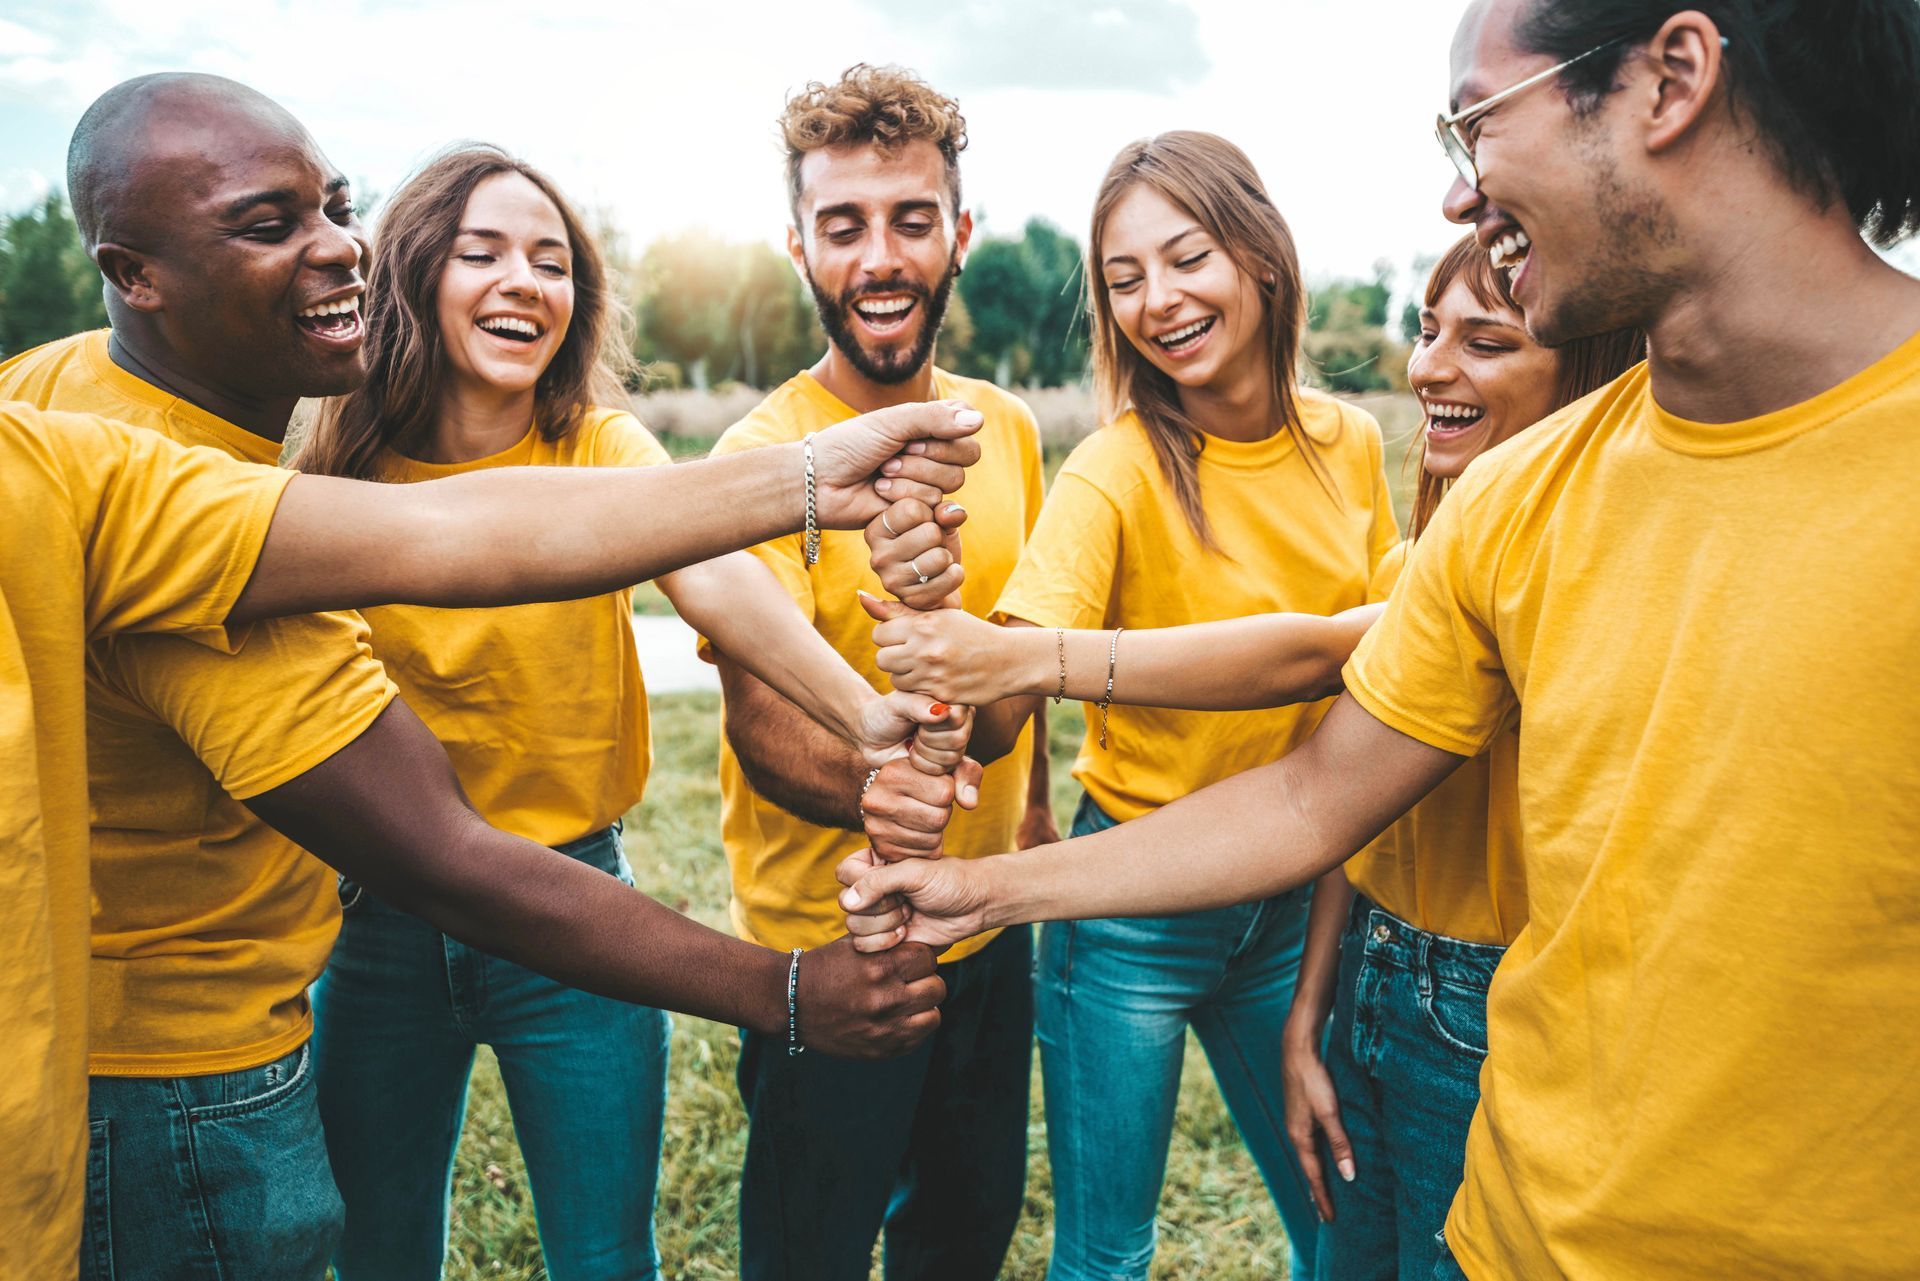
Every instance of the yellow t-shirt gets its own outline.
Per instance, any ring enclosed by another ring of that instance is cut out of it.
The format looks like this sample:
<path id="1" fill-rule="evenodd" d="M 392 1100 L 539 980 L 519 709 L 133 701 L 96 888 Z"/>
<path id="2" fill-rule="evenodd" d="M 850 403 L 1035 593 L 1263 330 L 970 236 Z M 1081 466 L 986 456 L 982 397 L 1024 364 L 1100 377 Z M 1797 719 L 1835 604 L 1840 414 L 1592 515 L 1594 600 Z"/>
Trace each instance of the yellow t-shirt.
<path id="1" fill-rule="evenodd" d="M 241 802 L 288 782 L 359 737 L 396 693 L 369 649 L 369 630 L 356 613 L 332 613 L 263 621 L 231 657 L 172 635 L 99 638 L 88 647 L 87 680 L 93 903 L 89 1072 L 102 1075 L 175 1076 L 234 1071 L 272 1061 L 306 1041 L 312 1027 L 305 991 L 325 967 L 340 915 L 331 871 L 253 815 Z M 0 393 L 48 408 L 96 413 L 257 464 L 275 465 L 281 444 L 245 431 L 113 365 L 105 330 L 47 344 L 0 364 Z"/>
<path id="2" fill-rule="evenodd" d="M 1219 551 L 1206 550 L 1190 529 L 1137 417 L 1130 412 L 1083 440 L 1058 473 L 1028 548 L 996 606 L 996 614 L 1054 628 L 1156 628 L 1282 611 L 1327 615 L 1366 603 L 1371 572 L 1396 539 L 1378 426 L 1366 413 L 1324 394 L 1302 391 L 1300 413 L 1333 485 L 1331 495 L 1285 431 L 1257 443 L 1208 437 L 1198 463 L 1201 497 Z M 1098 710 L 1085 704 L 1087 730 L 1073 775 L 1107 815 L 1129 821 L 1208 784 L 1283 756 L 1316 726 L 1328 702 L 1247 712 L 1194 711 L 1114 705 L 1106 750 L 1098 747 Z M 1125 635 L 1118 642 L 1117 665 L 1128 662 Z"/>
<path id="3" fill-rule="evenodd" d="M 373 648 L 415 711 L 445 745 L 463 786 L 480 813 L 497 827 L 550 846 L 571 842 L 610 825 L 641 800 L 652 755 L 648 709 L 632 628 L 632 590 L 624 590 L 582 600 L 480 609 L 385 606 L 364 611 L 373 629 Z M 383 460 L 386 479 L 411 482 L 506 466 L 646 467 L 671 463 L 665 449 L 629 412 L 592 408 L 572 434 L 551 442 L 532 427 L 517 444 L 493 456 L 454 464 L 430 464 L 389 452 Z"/>
<path id="4" fill-rule="evenodd" d="M 1525 871 L 1521 854 L 1517 789 L 1518 737 L 1511 727 L 1497 735 L 1487 750 L 1471 758 L 1377 839 L 1346 864 L 1346 876 L 1353 887 L 1390 912 L 1422 930 L 1473 943 L 1509 946 L 1527 921 Z M 1372 601 L 1387 601 L 1404 567 L 1408 544 L 1400 543 L 1382 561 L 1370 588 Z"/>
<path id="5" fill-rule="evenodd" d="M 723 840 L 732 875 L 731 920 L 739 937 L 777 950 L 824 945 L 846 933 L 834 870 L 841 860 L 867 843 L 859 833 L 815 826 L 787 813 L 752 791 L 723 732 L 720 759 Z M 1024 402 L 990 384 L 935 370 L 933 397 L 964 399 L 986 417 L 978 436 L 983 452 L 956 498 L 970 513 L 963 531 L 963 608 L 983 617 L 996 598 L 1040 509 L 1044 486 L 1036 422 Z M 820 558 L 811 568 L 805 564 L 802 535 L 783 537 L 751 549 L 773 571 L 820 633 L 877 691 L 891 688 L 889 678 L 876 667 L 872 621 L 857 601 L 858 589 L 883 598 L 888 594 L 870 567 L 870 553 L 861 531 L 822 531 Z M 971 857 L 1011 851 L 1026 801 L 1033 745 L 1030 725 L 1012 752 L 986 768 L 976 811 L 956 810 L 944 836 L 948 856 Z M 796 440 L 856 415 L 806 371 L 789 380 L 722 436 L 712 452 L 716 455 Z M 977 951 L 995 936 L 991 933 L 955 944 L 941 959 L 953 961 Z"/>
<path id="6" fill-rule="evenodd" d="M 87 1137 L 88 860 L 84 656 L 87 640 L 121 631 L 166 630 L 196 633 L 208 645 L 232 648 L 222 622 L 249 579 L 289 473 L 238 464 L 209 449 L 184 450 L 159 436 L 86 415 L 42 413 L 24 404 L 0 402 L 0 508 L 6 523 L 0 542 L 0 1030 L 0 1276 L 36 1279 L 74 1276 L 80 1244 Z"/>
<path id="7" fill-rule="evenodd" d="M 1920 1122 L 1920 687 L 1912 678 L 1920 644 L 1920 336 L 1814 400 L 1753 420 L 1712 426 L 1679 420 L 1657 407 L 1643 366 L 1474 462 L 1420 540 L 1385 615 L 1348 664 L 1347 687 L 1382 722 L 1438 748 L 1469 755 L 1487 746 L 1516 702 L 1520 711 L 1519 781 L 1530 920 L 1509 952 L 1488 1000 L 1489 1057 L 1447 1238 L 1472 1277 L 1675 1278 L 1910 1278 L 1920 1274 L 1913 1153 Z"/>

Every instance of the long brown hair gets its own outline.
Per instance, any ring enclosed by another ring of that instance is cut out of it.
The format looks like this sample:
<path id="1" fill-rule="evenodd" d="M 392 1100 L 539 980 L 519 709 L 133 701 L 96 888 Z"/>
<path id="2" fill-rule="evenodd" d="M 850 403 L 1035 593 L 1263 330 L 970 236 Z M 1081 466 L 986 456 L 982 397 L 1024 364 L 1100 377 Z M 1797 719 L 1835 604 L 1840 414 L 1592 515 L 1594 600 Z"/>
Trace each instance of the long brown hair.
<path id="1" fill-rule="evenodd" d="M 437 291 L 471 194 L 486 178 L 505 173 L 519 174 L 546 195 L 560 215 L 570 242 L 575 305 L 568 331 L 535 388 L 535 420 L 544 439 L 558 440 L 575 429 L 589 406 L 619 393 L 618 365 L 625 347 L 616 341 L 622 313 L 594 238 L 556 185 L 540 171 L 495 146 L 461 142 L 437 154 L 404 183 L 380 217 L 362 310 L 367 328 L 368 378 L 361 388 L 325 404 L 292 463 L 298 470 L 363 479 L 378 479 L 383 449 L 406 451 L 425 442 L 435 426 L 448 367 L 437 319 Z"/>
<path id="2" fill-rule="evenodd" d="M 1551 412 L 1559 410 L 1612 381 L 1646 357 L 1646 337 L 1640 329 L 1624 329 L 1571 341 L 1555 349 L 1557 378 Z M 1490 256 L 1470 233 L 1451 246 L 1433 268 L 1424 293 L 1423 305 L 1431 311 L 1457 280 L 1464 283 L 1481 308 L 1523 314 L 1510 291 L 1507 277 L 1492 267 Z M 1417 539 L 1424 531 L 1452 482 L 1426 471 L 1427 445 L 1423 431 L 1420 451 L 1409 455 L 1409 465 L 1418 467 L 1416 498 L 1408 526 L 1408 540 Z"/>
<path id="3" fill-rule="evenodd" d="M 1177 383 L 1134 348 L 1119 328 L 1102 281 L 1104 227 L 1118 202 L 1137 185 L 1147 185 L 1192 216 L 1254 283 L 1259 293 L 1268 340 L 1266 359 L 1278 418 L 1324 486 L 1332 486 L 1298 414 L 1297 364 L 1306 317 L 1306 296 L 1293 238 L 1249 158 L 1234 144 L 1214 134 L 1175 130 L 1129 144 L 1115 158 L 1101 184 L 1093 211 L 1085 274 L 1092 318 L 1092 362 L 1103 421 L 1111 421 L 1131 409 L 1143 424 L 1157 460 L 1195 537 L 1208 549 L 1217 550 L 1201 502 L 1197 463 L 1204 446 L 1204 431 L 1182 407 Z"/>

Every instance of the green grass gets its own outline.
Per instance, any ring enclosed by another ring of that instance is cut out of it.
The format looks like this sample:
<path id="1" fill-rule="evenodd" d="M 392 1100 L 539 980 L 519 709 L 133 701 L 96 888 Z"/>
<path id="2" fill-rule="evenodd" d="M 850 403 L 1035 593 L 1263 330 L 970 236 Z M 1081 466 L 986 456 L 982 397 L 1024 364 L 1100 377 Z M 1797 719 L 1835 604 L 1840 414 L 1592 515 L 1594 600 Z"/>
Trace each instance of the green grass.
<path id="1" fill-rule="evenodd" d="M 736 1190 L 746 1126 L 733 1079 L 737 1043 L 732 1028 L 676 1015 L 657 1232 L 668 1278 L 707 1281 L 736 1276 Z M 1278 1217 L 1219 1097 L 1204 1058 L 1190 1037 L 1160 1221 L 1161 1241 L 1153 1275 L 1160 1278 L 1208 1277 L 1210 1281 L 1269 1281 L 1287 1276 L 1288 1251 Z M 725 928 L 727 874 L 718 834 L 717 697 L 689 693 L 654 699 L 655 763 L 646 802 L 628 817 L 625 840 L 639 887 L 710 925 Z M 449 1278 L 544 1281 L 530 1196 L 494 1060 L 484 1051 L 475 1073 L 469 1114 L 455 1174 Z M 1025 1208 L 1002 1274 L 1009 1279 L 1043 1278 L 1051 1239 L 1050 1179 L 1036 1055 Z M 1064 831 L 1076 790 L 1067 773 L 1083 725 L 1077 710 L 1061 708 L 1050 724 L 1055 808 Z"/>

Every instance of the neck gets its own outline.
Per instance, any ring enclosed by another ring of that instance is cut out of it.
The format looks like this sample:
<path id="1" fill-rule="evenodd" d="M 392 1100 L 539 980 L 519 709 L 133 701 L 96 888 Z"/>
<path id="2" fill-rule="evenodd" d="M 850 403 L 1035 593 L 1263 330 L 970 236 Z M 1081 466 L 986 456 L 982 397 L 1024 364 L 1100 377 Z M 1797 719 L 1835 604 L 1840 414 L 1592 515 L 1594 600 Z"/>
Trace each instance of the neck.
<path id="1" fill-rule="evenodd" d="M 533 389 L 509 392 L 458 381 L 450 383 L 442 393 L 437 420 L 431 435 L 420 447 L 420 461 L 443 464 L 466 462 L 496 455 L 519 442 L 527 433 L 534 417 L 535 397 Z"/>
<path id="2" fill-rule="evenodd" d="M 1267 439 L 1284 426 L 1277 421 L 1275 391 L 1264 369 L 1254 367 L 1251 362 L 1242 362 L 1241 368 L 1232 372 L 1223 371 L 1221 376 L 1198 388 L 1180 387 L 1179 393 L 1181 404 L 1188 417 L 1208 435 L 1228 440 L 1249 442 Z"/>
<path id="3" fill-rule="evenodd" d="M 1767 218 L 1752 205 L 1706 240 L 1714 249 L 1685 274 L 1683 287 L 1649 324 L 1649 378 L 1656 401 L 1671 414 L 1702 423 L 1726 423 L 1757 417 L 1807 401 L 1861 372 L 1920 331 L 1920 283 L 1882 261 L 1855 231 L 1843 209 L 1790 208 Z"/>
<path id="4" fill-rule="evenodd" d="M 109 355 L 114 364 L 127 373 L 255 435 L 277 442 L 284 440 L 298 396 L 258 399 L 227 388 L 197 371 L 186 369 L 176 354 L 156 335 L 143 331 L 140 326 L 115 322 L 109 336 Z"/>
<path id="5" fill-rule="evenodd" d="M 831 341 L 826 352 L 809 372 L 828 391 L 850 407 L 863 414 L 893 405 L 926 401 L 933 398 L 933 357 L 931 351 L 927 360 L 913 376 L 899 383 L 885 384 L 876 382 L 859 372 Z"/>

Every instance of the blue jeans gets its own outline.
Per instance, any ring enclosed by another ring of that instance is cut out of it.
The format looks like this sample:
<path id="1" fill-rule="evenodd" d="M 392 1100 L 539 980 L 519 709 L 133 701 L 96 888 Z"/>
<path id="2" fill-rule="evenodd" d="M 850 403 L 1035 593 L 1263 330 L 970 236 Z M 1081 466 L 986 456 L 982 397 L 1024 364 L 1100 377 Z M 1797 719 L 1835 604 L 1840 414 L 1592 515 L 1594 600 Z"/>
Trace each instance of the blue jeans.
<path id="1" fill-rule="evenodd" d="M 1329 1179 L 1335 1218 L 1320 1229 L 1318 1278 L 1322 1281 L 1427 1281 L 1435 1266 L 1436 1240 L 1462 1178 L 1467 1131 L 1479 1098 L 1479 1068 L 1486 1055 L 1486 992 L 1505 948 L 1469 943 L 1422 931 L 1357 894 L 1342 942 L 1334 1010 L 1328 1029 L 1327 1066 L 1340 1101 L 1342 1122 L 1353 1146 L 1357 1177 L 1353 1183 Z"/>
<path id="2" fill-rule="evenodd" d="M 788 1056 L 783 1037 L 743 1033 L 738 1079 L 750 1126 L 740 1194 L 740 1276 L 746 1281 L 867 1281 L 875 1238 L 884 1229 L 883 1275 L 891 1281 L 994 1281 L 1017 1225 L 1024 1195 L 1032 1051 L 1032 933 L 1016 925 L 974 954 L 938 967 L 947 988 L 938 1031 L 909 1054 L 878 1062 L 849 1061 L 815 1053 Z"/>
<path id="3" fill-rule="evenodd" d="M 1303 888 L 1262 902 L 1185 916 L 1050 923 L 1042 929 L 1035 998 L 1056 1214 L 1050 1279 L 1060 1281 L 1147 1277 L 1157 1240 L 1156 1212 L 1162 1188 L 1189 1025 L 1206 1051 L 1225 1101 L 1280 1211 L 1295 1254 L 1294 1276 L 1311 1275 L 1316 1219 L 1284 1128 L 1280 1045 L 1304 943 L 1309 890 Z M 1076 836 L 1114 826 L 1114 820 L 1084 798 L 1071 831 Z"/>
<path id="4" fill-rule="evenodd" d="M 321 1128 L 309 1047 L 304 1045 L 273 1063 L 223 1074 L 171 1078 L 91 1077 L 89 1087 L 89 1142 L 85 1218 L 79 1273 L 83 1281 L 199 1281 L 320 1281 L 342 1226 L 342 1206 L 331 1175 Z"/>
<path id="5" fill-rule="evenodd" d="M 333 1170 L 346 1206 L 346 1228 L 334 1260 L 338 1281 L 432 1281 L 442 1273 L 454 1152 L 463 1124 L 470 1071 L 477 1045 L 490 1044 L 496 1053 L 528 1174 L 547 1273 L 554 1281 L 653 1280 L 660 1267 L 652 1225 L 664 1120 L 669 1021 L 663 1012 L 581 992 L 452 940 L 343 881 L 345 919 L 332 959 L 314 994 L 321 1111 Z M 616 826 L 557 849 L 561 852 L 632 882 Z"/>

